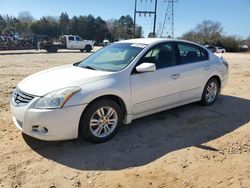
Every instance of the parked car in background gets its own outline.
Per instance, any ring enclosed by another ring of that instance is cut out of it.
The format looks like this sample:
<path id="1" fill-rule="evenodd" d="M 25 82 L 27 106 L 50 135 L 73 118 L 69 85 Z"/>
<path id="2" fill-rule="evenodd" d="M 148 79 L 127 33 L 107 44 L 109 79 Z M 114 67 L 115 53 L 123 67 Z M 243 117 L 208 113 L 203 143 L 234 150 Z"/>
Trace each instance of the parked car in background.
<path id="1" fill-rule="evenodd" d="M 241 52 L 245 52 L 249 50 L 249 47 L 246 45 L 239 45 L 239 48 Z"/>
<path id="2" fill-rule="evenodd" d="M 118 42 L 101 49 L 85 59 L 77 63 L 62 66 L 40 72 L 26 78 L 19 83 L 13 93 L 11 100 L 11 110 L 14 123 L 23 133 L 42 140 L 60 140 L 73 139 L 79 136 L 94 142 L 103 142 L 109 140 L 115 135 L 122 124 L 128 124 L 138 118 L 182 105 L 198 101 L 203 105 L 212 105 L 216 100 L 219 93 L 226 83 L 228 78 L 228 64 L 221 56 L 217 56 L 202 46 L 191 42 L 180 40 L 146 38 L 127 40 Z"/>
<path id="3" fill-rule="evenodd" d="M 225 53 L 226 51 L 224 48 L 220 47 L 215 47 L 216 49 L 216 53 Z"/>
<path id="4" fill-rule="evenodd" d="M 110 45 L 110 41 L 106 39 L 102 41 L 104 42 L 103 43 L 102 42 L 103 46 L 107 46 Z"/>
<path id="5" fill-rule="evenodd" d="M 214 53 L 217 51 L 216 47 L 212 45 L 205 45 L 205 47 L 209 50 Z"/>

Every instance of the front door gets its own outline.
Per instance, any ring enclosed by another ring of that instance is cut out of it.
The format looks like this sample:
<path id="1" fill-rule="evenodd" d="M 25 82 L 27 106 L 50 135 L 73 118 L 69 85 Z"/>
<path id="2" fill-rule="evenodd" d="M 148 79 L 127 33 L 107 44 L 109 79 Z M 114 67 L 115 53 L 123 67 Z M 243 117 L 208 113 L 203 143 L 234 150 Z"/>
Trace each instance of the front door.
<path id="1" fill-rule="evenodd" d="M 77 49 L 84 49 L 84 44 L 82 43 L 84 43 L 80 37 L 76 36 L 75 38 L 76 42 L 76 45 Z"/>
<path id="2" fill-rule="evenodd" d="M 168 106 L 179 102 L 179 79 L 178 81 L 179 73 L 179 67 L 175 66 L 175 62 L 174 49 L 172 43 L 165 43 L 156 46 L 149 50 L 143 58 L 138 62 L 137 66 L 142 63 L 147 62 L 151 63 L 155 63 L 156 67 L 156 71 L 152 72 L 138 73 L 134 70 L 131 75 L 131 85 L 132 97 L 133 111 L 133 115 L 137 115 Z"/>

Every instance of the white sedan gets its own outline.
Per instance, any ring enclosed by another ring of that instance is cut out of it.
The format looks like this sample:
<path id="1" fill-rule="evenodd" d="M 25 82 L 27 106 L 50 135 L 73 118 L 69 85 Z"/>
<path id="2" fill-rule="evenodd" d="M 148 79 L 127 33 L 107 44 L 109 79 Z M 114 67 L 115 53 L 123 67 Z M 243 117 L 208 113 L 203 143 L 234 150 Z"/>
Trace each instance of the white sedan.
<path id="1" fill-rule="evenodd" d="M 94 142 L 104 142 L 111 138 L 115 135 L 122 124 L 129 124 L 135 119 L 158 112 L 189 103 L 200 101 L 204 105 L 212 105 L 216 100 L 217 96 L 226 83 L 228 76 L 228 64 L 222 57 L 218 57 L 200 45 L 186 41 L 162 39 L 133 39 L 115 43 L 98 51 L 82 61 L 77 63 L 58 67 L 37 73 L 26 78 L 19 83 L 13 93 L 11 100 L 11 109 L 14 123 L 23 133 L 42 140 L 60 140 L 73 139 L 79 136 Z"/>
<path id="2" fill-rule="evenodd" d="M 224 48 L 220 47 L 215 47 L 216 51 L 216 53 L 225 53 L 226 51 Z"/>

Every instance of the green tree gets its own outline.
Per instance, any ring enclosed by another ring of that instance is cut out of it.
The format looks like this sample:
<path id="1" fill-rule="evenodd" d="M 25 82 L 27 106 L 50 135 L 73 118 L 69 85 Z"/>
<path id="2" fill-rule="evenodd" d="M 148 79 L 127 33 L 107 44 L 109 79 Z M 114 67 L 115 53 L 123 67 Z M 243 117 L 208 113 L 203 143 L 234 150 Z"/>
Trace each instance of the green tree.
<path id="1" fill-rule="evenodd" d="M 69 33 L 75 35 L 79 34 L 79 21 L 78 17 L 75 16 L 74 15 L 70 21 L 69 26 Z"/>
<path id="2" fill-rule="evenodd" d="M 241 49 L 239 47 L 241 40 L 239 39 L 235 36 L 226 36 L 222 37 L 222 38 L 220 42 L 220 46 L 222 46 L 229 52 L 237 52 Z"/>
<path id="3" fill-rule="evenodd" d="M 153 38 L 158 37 L 152 32 L 151 31 L 148 35 L 148 38 Z"/>
<path id="4" fill-rule="evenodd" d="M 141 38 L 143 34 L 143 31 L 141 26 L 136 25 L 135 34 L 135 38 Z"/>
<path id="5" fill-rule="evenodd" d="M 110 34 L 113 40 L 129 39 L 134 37 L 133 31 L 134 29 L 134 23 L 132 17 L 128 15 L 126 16 L 122 16 L 117 20 L 109 20 L 108 23 L 108 27 L 107 25 Z M 142 35 L 142 28 L 138 26 L 136 28 L 136 38 L 141 37 Z"/>
<path id="6" fill-rule="evenodd" d="M 19 34 L 24 32 L 25 30 L 25 25 L 22 24 L 20 20 L 14 17 L 10 17 L 7 22 L 7 26 L 5 30 L 6 32 L 11 33 L 19 33 Z"/>
<path id="7" fill-rule="evenodd" d="M 86 18 L 86 22 L 85 29 L 86 27 L 85 32 L 85 36 L 84 38 L 92 40 L 95 40 L 96 27 L 95 23 L 95 19 L 92 15 L 88 15 Z"/>
<path id="8" fill-rule="evenodd" d="M 87 27 L 87 21 L 86 16 L 79 16 L 78 19 L 79 20 L 78 27 L 76 34 L 80 36 L 85 39 L 89 39 L 86 37 L 88 37 L 86 32 L 88 28 Z"/>
<path id="9" fill-rule="evenodd" d="M 20 33 L 22 37 L 30 37 L 34 34 L 39 35 L 46 35 L 50 37 L 57 37 L 62 34 L 67 34 L 78 35 L 85 39 L 96 40 L 98 43 L 103 41 L 106 38 L 112 41 L 123 39 L 129 39 L 134 37 L 134 24 L 133 20 L 130 15 L 122 16 L 118 20 L 106 21 L 99 17 L 96 18 L 91 15 L 85 16 L 73 16 L 71 20 L 66 12 L 62 12 L 58 18 L 49 16 L 43 17 L 38 20 L 34 20 L 33 16 L 28 12 L 20 12 L 17 18 L 7 15 L 4 17 L 0 16 L 0 31 L 6 31 L 10 33 Z M 137 38 L 142 37 L 142 27 L 137 25 L 135 37 Z"/>
<path id="10" fill-rule="evenodd" d="M 1 34 L 3 30 L 4 32 L 5 27 L 6 29 L 7 23 L 1 15 L 0 16 L 0 34 Z"/>
<path id="11" fill-rule="evenodd" d="M 187 40 L 195 42 L 199 41 L 198 36 L 195 31 L 191 31 L 184 33 L 181 38 Z"/>
<path id="12" fill-rule="evenodd" d="M 69 34 L 70 20 L 68 14 L 66 12 L 64 13 L 65 12 L 61 13 L 60 17 L 59 18 L 59 24 L 61 32 L 61 33 L 65 34 Z"/>
<path id="13" fill-rule="evenodd" d="M 50 18 L 52 17 L 42 17 L 40 20 L 33 23 L 32 22 L 31 29 L 33 32 L 34 33 L 38 35 L 46 35 L 50 37 L 58 37 L 61 33 L 60 27 L 57 21 L 53 19 Z"/>
<path id="14" fill-rule="evenodd" d="M 108 35 L 107 23 L 100 17 L 97 17 L 95 20 L 95 25 L 96 25 L 95 29 L 96 29 L 95 41 L 99 43 L 103 41 Z"/>
<path id="15" fill-rule="evenodd" d="M 32 16 L 30 12 L 26 11 L 22 12 L 21 11 L 18 15 L 18 19 L 23 23 L 30 23 L 34 21 L 34 17 Z"/>

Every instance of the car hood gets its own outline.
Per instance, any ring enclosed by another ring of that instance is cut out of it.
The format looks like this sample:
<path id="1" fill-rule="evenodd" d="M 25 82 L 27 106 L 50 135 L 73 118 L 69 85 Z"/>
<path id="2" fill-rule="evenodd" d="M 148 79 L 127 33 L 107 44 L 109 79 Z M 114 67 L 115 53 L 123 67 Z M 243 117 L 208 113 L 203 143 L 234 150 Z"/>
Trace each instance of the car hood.
<path id="1" fill-rule="evenodd" d="M 87 84 L 104 78 L 111 74 L 112 74 L 112 72 L 100 71 L 77 67 L 72 65 L 64 65 L 66 66 L 62 66 L 42 71 L 27 77 L 20 82 L 17 87 L 22 91 L 29 94 L 37 96 L 43 96 L 53 91 L 68 87 L 75 86 L 79 86 Z"/>

